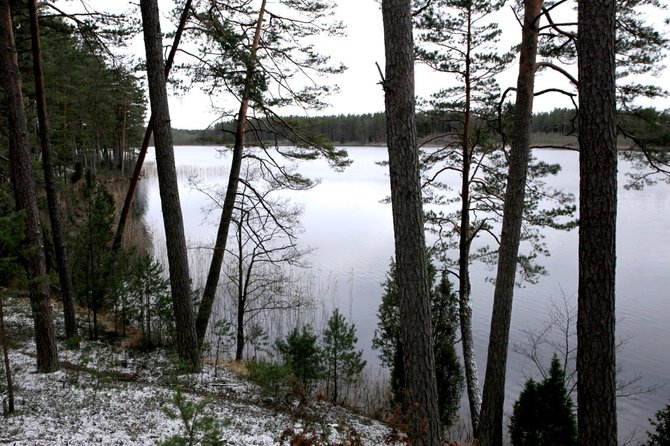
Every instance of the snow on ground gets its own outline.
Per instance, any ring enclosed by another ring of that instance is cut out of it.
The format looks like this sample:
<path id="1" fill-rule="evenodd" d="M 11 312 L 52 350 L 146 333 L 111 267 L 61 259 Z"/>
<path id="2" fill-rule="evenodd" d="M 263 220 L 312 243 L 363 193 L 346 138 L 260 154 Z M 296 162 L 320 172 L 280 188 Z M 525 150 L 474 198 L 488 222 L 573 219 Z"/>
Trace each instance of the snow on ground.
<path id="1" fill-rule="evenodd" d="M 83 342 L 79 350 L 68 350 L 60 343 L 61 371 L 47 374 L 35 374 L 34 341 L 27 340 L 9 350 L 15 390 L 15 414 L 0 420 L 0 444 L 22 445 L 154 445 L 185 432 L 183 422 L 168 416 L 166 409 L 176 413 L 173 397 L 179 384 L 186 398 L 194 402 L 210 398 L 205 411 L 215 416 L 222 434 L 221 439 L 226 445 L 261 446 L 281 444 L 282 433 L 288 429 L 313 434 L 329 433 L 329 440 L 336 444 L 345 444 L 346 434 L 353 429 L 358 433 L 364 445 L 381 445 L 390 429 L 381 423 L 324 402 L 312 402 L 296 411 L 297 403 L 292 405 L 263 396 L 258 387 L 227 369 L 219 368 L 218 378 L 214 378 L 213 368 L 206 364 L 200 374 L 179 375 L 174 371 L 173 360 L 163 352 L 141 353 L 117 349 L 99 343 Z M 27 314 L 13 314 L 6 319 L 11 331 L 31 326 L 32 322 Z M 0 368 L 2 396 L 7 397 L 4 370 Z"/>

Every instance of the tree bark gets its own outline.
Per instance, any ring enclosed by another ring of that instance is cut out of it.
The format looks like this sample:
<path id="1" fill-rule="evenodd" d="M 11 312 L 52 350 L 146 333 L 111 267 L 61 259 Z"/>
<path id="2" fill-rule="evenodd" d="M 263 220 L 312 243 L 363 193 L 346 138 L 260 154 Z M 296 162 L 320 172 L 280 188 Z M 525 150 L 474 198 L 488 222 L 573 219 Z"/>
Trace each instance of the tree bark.
<path id="1" fill-rule="evenodd" d="M 250 60 L 247 68 L 244 89 L 237 120 L 233 153 L 227 188 L 209 270 L 206 283 L 197 317 L 196 324 L 199 343 L 202 344 L 205 336 L 211 315 L 212 307 L 217 289 L 231 221 L 238 189 L 243 151 L 245 143 L 246 125 L 254 68 L 256 64 L 256 54 L 260 39 L 266 4 L 266 0 L 263 0 L 261 4 L 255 30 L 254 38 L 250 52 Z"/>
<path id="2" fill-rule="evenodd" d="M 578 2 L 578 54 L 579 93 L 580 199 L 578 304 L 577 334 L 578 414 L 579 444 L 593 446 L 617 444 L 616 406 L 615 325 L 616 209 L 617 201 L 617 172 L 615 72 L 615 0 L 592 0 Z"/>
<path id="3" fill-rule="evenodd" d="M 403 359 L 407 378 L 407 401 L 416 411 L 410 414 L 410 445 L 436 446 L 440 444 L 441 430 L 437 400 L 434 354 L 432 349 L 429 287 L 427 269 L 427 262 L 416 134 L 414 82 L 414 61 L 411 4 L 410 0 L 382 0 L 386 65 L 386 78 L 383 82 L 386 110 L 392 209 L 393 213 L 397 280 L 400 315 L 400 328 L 404 355 Z"/>
<path id="4" fill-rule="evenodd" d="M 500 246 L 489 341 L 488 354 L 479 433 L 479 444 L 483 446 L 503 445 L 503 420 L 505 377 L 516 269 L 521 233 L 527 173 L 530 153 L 530 127 L 532 116 L 537 49 L 542 0 L 524 0 L 524 18 L 517 85 L 515 113 L 509 169 L 506 188 Z"/>
<path id="5" fill-rule="evenodd" d="M 140 5 L 142 14 L 150 100 L 153 120 L 157 170 L 165 231 L 173 306 L 176 326 L 177 350 L 180 358 L 194 369 L 199 368 L 199 352 L 192 301 L 188 261 L 181 208 L 180 203 L 172 137 L 162 50 L 162 35 L 160 29 L 159 14 L 157 0 L 141 0 Z"/>
<path id="6" fill-rule="evenodd" d="M 73 289 L 68 258 L 63 236 L 59 206 L 59 202 L 53 165 L 53 153 L 50 140 L 50 135 L 42 66 L 41 47 L 37 9 L 35 0 L 29 0 L 28 5 L 29 9 L 34 73 L 40 138 L 42 155 L 42 162 L 50 221 L 55 255 L 61 290 L 61 294 L 63 303 L 66 338 L 73 338 L 78 335 L 76 321 Z"/>
<path id="7" fill-rule="evenodd" d="M 137 184 L 139 180 L 146 155 L 153 131 L 153 115 L 151 115 L 145 133 L 142 144 L 124 202 L 120 215 L 113 243 L 112 250 L 117 251 L 121 246 L 124 231 Z M 172 46 L 166 62 L 164 70 L 165 78 L 167 79 L 174 61 L 175 55 L 189 15 L 192 0 L 187 0 L 184 6 L 178 27 L 174 37 Z M 123 141 L 125 146 L 125 124 Z M 121 153 L 122 158 L 124 153 Z"/>
<path id="8" fill-rule="evenodd" d="M 9 4 L 8 0 L 0 0 L 0 84 L 4 90 L 6 111 L 8 120 L 8 129 L 10 172 L 15 198 L 17 210 L 25 212 L 26 245 L 29 251 L 25 262 L 29 280 L 29 291 L 34 322 L 38 372 L 51 372 L 57 370 L 59 365 L 48 283 L 46 279 L 46 265 L 43 238 L 33 179 L 32 162 L 28 148 L 26 119 L 21 86 L 21 82 Z"/>

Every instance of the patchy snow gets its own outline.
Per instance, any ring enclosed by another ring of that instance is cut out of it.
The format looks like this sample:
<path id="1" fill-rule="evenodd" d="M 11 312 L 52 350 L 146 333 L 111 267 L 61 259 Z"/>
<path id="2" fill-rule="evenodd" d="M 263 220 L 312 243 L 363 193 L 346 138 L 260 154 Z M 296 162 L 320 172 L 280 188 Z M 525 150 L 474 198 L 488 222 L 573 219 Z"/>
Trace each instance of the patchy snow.
<path id="1" fill-rule="evenodd" d="M 185 431 L 182 421 L 170 418 L 165 409 L 177 411 L 172 399 L 179 384 L 187 400 L 196 401 L 211 399 L 205 410 L 214 415 L 219 422 L 223 440 L 227 445 L 260 446 L 281 444 L 282 433 L 289 430 L 314 434 L 328 433 L 328 439 L 336 444 L 344 444 L 347 432 L 355 430 L 365 445 L 380 445 L 389 430 L 384 424 L 321 401 L 314 401 L 296 411 L 294 406 L 262 396 L 258 387 L 225 368 L 219 368 L 218 378 L 214 378 L 213 367 L 205 365 L 199 374 L 178 375 L 169 356 L 163 352 L 139 353 L 117 349 L 101 343 L 83 342 L 79 350 L 67 350 L 60 344 L 61 370 L 50 374 L 35 374 L 34 342 L 29 340 L 10 350 L 11 364 L 15 387 L 15 414 L 0 420 L 0 444 L 25 445 L 155 445 Z M 29 316 L 14 313 L 6 318 L 9 326 L 33 326 Z M 0 388 L 5 390 L 4 369 L 0 369 L 3 381 Z"/>

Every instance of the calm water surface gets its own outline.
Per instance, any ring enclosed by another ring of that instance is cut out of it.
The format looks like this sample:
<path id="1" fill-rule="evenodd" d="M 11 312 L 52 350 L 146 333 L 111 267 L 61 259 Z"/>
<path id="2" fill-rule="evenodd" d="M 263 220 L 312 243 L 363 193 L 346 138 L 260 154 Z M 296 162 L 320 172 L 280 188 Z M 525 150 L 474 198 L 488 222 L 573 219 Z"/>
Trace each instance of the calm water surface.
<path id="1" fill-rule="evenodd" d="M 321 161 L 306 163 L 300 168 L 303 175 L 320 179 L 320 184 L 308 191 L 284 193 L 296 202 L 304 204 L 302 246 L 316 248 L 309 258 L 312 281 L 318 283 L 317 289 L 326 311 L 338 307 L 356 323 L 360 346 L 372 367 L 378 366 L 375 352 L 370 350 L 384 280 L 393 251 L 393 235 L 390 205 L 381 203 L 390 193 L 387 169 L 375 163 L 387 159 L 386 148 L 354 147 L 348 149 L 354 163 L 343 172 L 333 172 Z M 617 336 L 626 340 L 618 359 L 625 377 L 641 376 L 640 387 L 661 386 L 655 393 L 639 395 L 634 399 L 619 399 L 620 440 L 637 428 L 639 439 L 650 428 L 647 419 L 670 401 L 670 325 L 667 321 L 670 311 L 670 211 L 670 185 L 662 184 L 639 191 L 629 191 L 620 186 L 617 235 Z M 535 284 L 516 290 L 512 322 L 511 344 L 524 342 L 527 337 L 525 330 L 539 329 L 547 320 L 551 300 L 561 303 L 565 294 L 571 302 L 576 302 L 577 278 L 577 231 L 546 230 L 544 234 L 551 256 L 540 261 L 550 273 Z M 209 203 L 205 195 L 189 187 L 188 178 L 197 175 L 203 184 L 226 184 L 229 158 L 220 155 L 215 147 L 176 147 L 176 157 L 186 234 L 190 246 L 213 244 L 216 227 L 204 220 L 202 208 Z M 480 372 L 483 382 L 492 302 L 493 286 L 484 279 L 495 274 L 482 265 L 474 264 L 472 274 L 474 333 Z M 141 187 L 148 204 L 146 219 L 154 234 L 157 250 L 165 244 L 153 153 L 149 154 Z M 578 195 L 578 154 L 574 152 L 542 150 L 533 152 L 540 160 L 560 163 L 564 169 L 547 183 Z M 521 355 L 511 352 L 509 358 L 506 391 L 509 412 L 527 377 L 539 375 L 533 365 Z M 196 285 L 207 270 L 207 264 L 192 260 L 192 271 Z M 630 165 L 621 160 L 619 167 L 621 184 Z M 547 350 L 546 363 L 551 358 Z"/>

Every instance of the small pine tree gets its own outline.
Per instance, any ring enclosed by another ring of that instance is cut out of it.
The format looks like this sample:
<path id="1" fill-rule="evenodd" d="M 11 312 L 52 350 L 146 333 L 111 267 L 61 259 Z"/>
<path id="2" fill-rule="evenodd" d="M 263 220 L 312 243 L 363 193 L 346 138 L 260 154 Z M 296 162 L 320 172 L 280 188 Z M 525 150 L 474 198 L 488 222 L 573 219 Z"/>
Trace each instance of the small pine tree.
<path id="1" fill-rule="evenodd" d="M 464 385 L 464 379 L 462 369 L 455 348 L 458 319 L 457 297 L 453 291 L 451 283 L 448 279 L 446 271 L 443 271 L 436 287 L 431 293 L 431 305 L 433 341 L 436 369 L 436 378 L 438 393 L 438 404 L 442 423 L 446 426 L 450 426 L 456 419 L 458 415 L 461 395 Z M 431 265 L 431 270 L 435 270 Z"/>
<path id="2" fill-rule="evenodd" d="M 162 339 L 162 333 L 155 333 L 171 322 L 164 320 L 162 312 L 158 308 L 158 303 L 170 298 L 170 282 L 163 277 L 163 267 L 149 255 L 140 255 L 134 261 L 130 273 L 128 291 L 131 306 L 131 310 L 142 330 L 144 342 L 147 346 L 152 346 L 157 339 Z"/>
<path id="3" fill-rule="evenodd" d="M 573 404 L 565 387 L 565 375 L 558 358 L 555 354 L 552 359 L 549 375 L 539 384 L 530 378 L 526 383 L 518 401 L 514 404 L 510 427 L 511 440 L 514 446 L 564 445 L 569 446 L 577 444 L 577 433 L 575 416 L 573 412 Z"/>
<path id="4" fill-rule="evenodd" d="M 344 316 L 336 308 L 326 325 L 323 335 L 322 350 L 325 364 L 328 384 L 328 390 L 333 403 L 337 403 L 341 384 L 350 384 L 357 379 L 365 366 L 366 361 L 362 359 L 362 350 L 356 351 L 355 348 L 357 341 L 355 326 L 346 322 Z"/>
<path id="5" fill-rule="evenodd" d="M 115 209 L 113 196 L 106 188 L 95 181 L 93 174 L 89 171 L 86 175 L 86 184 L 83 190 L 84 199 L 79 201 L 77 209 L 71 212 L 70 245 L 67 250 L 72 254 L 72 279 L 77 299 L 89 309 L 89 336 L 96 339 L 98 335 L 97 315 L 109 305 L 108 297 L 114 294 L 114 288 L 122 285 L 121 279 L 124 263 L 115 261 L 116 258 L 110 250 L 114 234 L 113 230 Z"/>
<path id="6" fill-rule="evenodd" d="M 245 347 L 247 350 L 247 357 L 256 362 L 259 353 L 268 352 L 269 339 L 269 335 L 260 324 L 254 323 L 249 329 L 246 338 Z"/>
<path id="7" fill-rule="evenodd" d="M 541 412 L 542 402 L 537 383 L 531 378 L 527 380 L 521 393 L 518 400 L 514 404 L 510 427 L 510 433 L 512 445 L 517 446 L 528 445 L 540 445 L 539 426 L 543 416 Z"/>
<path id="8" fill-rule="evenodd" d="M 208 409 L 212 399 L 204 399 L 200 401 L 193 401 L 186 398 L 178 385 L 172 401 L 177 410 L 168 409 L 164 409 L 167 416 L 172 419 L 182 420 L 183 430 L 182 434 L 175 435 L 165 441 L 160 443 L 161 446 L 215 446 L 224 445 L 228 442 L 222 439 L 221 427 L 221 423 L 217 417 Z"/>
<path id="9" fill-rule="evenodd" d="M 463 389 L 463 374 L 454 345 L 456 341 L 456 331 L 458 327 L 457 299 L 445 272 L 443 273 L 436 287 L 431 290 L 431 308 L 433 344 L 436 363 L 436 378 L 438 390 L 438 401 L 441 422 L 446 426 L 450 425 L 458 415 L 460 396 Z M 397 295 L 397 285 L 394 277 L 396 265 L 392 261 L 386 281 L 383 285 L 385 291 L 378 312 L 378 326 L 373 337 L 373 348 L 379 350 L 382 364 L 390 368 L 392 404 L 403 404 L 402 398 L 405 381 L 399 325 L 399 309 Z M 429 279 L 432 285 L 435 281 L 437 273 L 433 265 L 429 263 Z"/>
<path id="10" fill-rule="evenodd" d="M 284 363 L 290 370 L 292 374 L 308 393 L 311 391 L 315 382 L 322 377 L 323 371 L 321 350 L 318 345 L 317 341 L 317 337 L 312 331 L 311 327 L 307 325 L 300 329 L 296 328 L 289 334 L 285 340 L 278 340 L 276 343 L 276 348 L 282 356 Z"/>
<path id="11" fill-rule="evenodd" d="M 395 279 L 395 264 L 392 260 L 386 280 L 382 285 L 385 290 L 377 313 L 378 323 L 372 342 L 373 349 L 378 350 L 382 365 L 390 369 L 391 403 L 395 405 L 400 403 L 401 389 L 405 388 L 404 371 L 402 356 L 402 348 L 400 336 L 399 305 L 397 295 L 397 285 Z"/>
<path id="12" fill-rule="evenodd" d="M 215 359 L 214 376 L 218 378 L 218 368 L 220 356 L 220 353 L 228 351 L 234 343 L 234 333 L 233 324 L 225 318 L 216 321 L 213 326 L 213 333 L 215 341 Z"/>
<path id="13" fill-rule="evenodd" d="M 649 439 L 646 446 L 670 446 L 670 405 L 667 405 L 664 409 L 657 412 L 655 416 L 656 421 L 650 420 L 651 425 L 655 428 L 655 433 L 647 432 Z"/>

